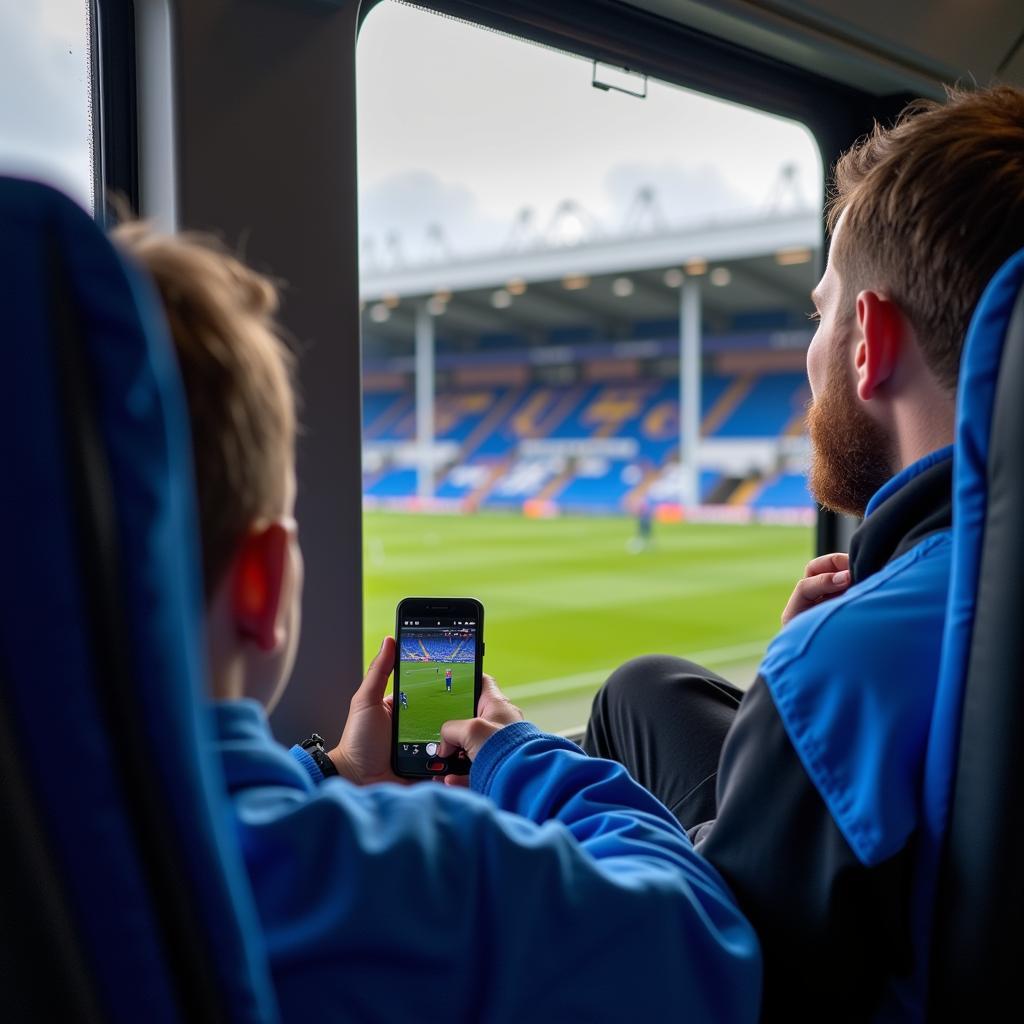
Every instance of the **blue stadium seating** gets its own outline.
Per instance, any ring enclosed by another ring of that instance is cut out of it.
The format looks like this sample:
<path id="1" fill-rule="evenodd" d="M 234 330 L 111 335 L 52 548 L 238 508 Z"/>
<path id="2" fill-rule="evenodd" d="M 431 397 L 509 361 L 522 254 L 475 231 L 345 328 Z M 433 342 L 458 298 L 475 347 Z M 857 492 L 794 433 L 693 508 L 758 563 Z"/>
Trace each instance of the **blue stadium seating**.
<path id="1" fill-rule="evenodd" d="M 412 468 L 403 468 L 389 471 L 376 478 L 364 487 L 364 493 L 369 496 L 380 498 L 407 497 L 413 496 L 416 492 L 417 480 L 417 471 Z"/>
<path id="2" fill-rule="evenodd" d="M 816 504 L 808 492 L 806 477 L 802 474 L 787 473 L 779 476 L 765 485 L 751 502 L 752 507 L 763 508 L 782 507 L 787 508 L 812 507 Z"/>
<path id="3" fill-rule="evenodd" d="M 805 375 L 797 373 L 763 375 L 758 378 L 750 392 L 714 433 L 714 437 L 770 437 L 782 434 L 789 423 L 803 408 L 809 393 Z"/>
<path id="4" fill-rule="evenodd" d="M 403 637 L 400 655 L 402 661 L 411 661 L 453 663 L 472 663 L 475 659 L 475 646 L 472 635 L 454 632 L 449 635 L 424 635 L 411 638 Z"/>
<path id="5" fill-rule="evenodd" d="M 484 507 L 516 509 L 538 497 L 569 511 L 620 512 L 639 481 L 672 462 L 678 447 L 678 381 L 635 378 L 629 381 L 575 385 L 540 385 L 518 389 L 500 386 L 443 390 L 436 395 L 436 440 L 459 443 L 463 455 L 438 482 L 435 497 L 443 501 L 481 500 Z M 783 435 L 803 407 L 808 393 L 803 373 L 783 372 L 759 375 L 721 422 L 711 427 L 712 439 L 769 439 Z M 572 441 L 630 439 L 636 442 L 635 455 L 628 461 L 619 456 L 595 474 L 585 460 L 577 474 L 563 479 L 563 461 L 541 455 L 519 456 L 520 442 L 537 439 Z M 390 391 L 368 395 L 364 404 L 364 428 L 369 440 L 386 443 L 412 440 L 416 423 L 412 394 Z M 800 474 L 785 474 L 763 486 L 748 504 L 755 509 L 793 508 L 810 509 L 813 505 Z M 399 500 L 415 495 L 417 475 L 413 469 L 393 467 L 365 481 L 365 494 L 372 500 Z M 707 417 L 737 380 L 735 375 L 709 373 L 702 379 L 702 420 Z M 700 490 L 704 502 L 722 477 L 720 471 L 702 470 Z M 504 459 L 508 464 L 497 481 L 491 478 Z"/>
<path id="6" fill-rule="evenodd" d="M 701 501 L 706 502 L 714 488 L 722 478 L 723 474 L 715 470 L 701 470 L 699 474 L 699 486 Z"/>
<path id="7" fill-rule="evenodd" d="M 613 510 L 619 507 L 623 499 L 635 485 L 624 482 L 623 471 L 630 463 L 620 460 L 608 461 L 608 467 L 605 473 L 600 476 L 575 476 L 556 497 L 560 506 L 569 510 L 579 507 L 598 507 Z"/>
<path id="8" fill-rule="evenodd" d="M 363 429 L 365 437 L 371 437 L 375 434 L 378 423 L 398 399 L 403 396 L 403 392 L 388 391 L 386 392 L 366 392 L 363 397 Z"/>

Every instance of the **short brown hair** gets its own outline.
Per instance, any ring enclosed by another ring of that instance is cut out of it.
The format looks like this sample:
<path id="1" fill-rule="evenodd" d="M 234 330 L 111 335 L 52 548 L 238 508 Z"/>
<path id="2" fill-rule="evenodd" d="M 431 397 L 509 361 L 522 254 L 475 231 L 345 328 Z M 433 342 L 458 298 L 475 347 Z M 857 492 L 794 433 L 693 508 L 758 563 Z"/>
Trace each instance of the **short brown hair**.
<path id="1" fill-rule="evenodd" d="M 190 415 L 200 521 L 205 593 L 209 599 L 227 569 L 243 536 L 256 521 L 282 514 L 288 473 L 294 456 L 296 414 L 290 374 L 292 359 L 280 338 L 274 316 L 279 303 L 273 283 L 227 252 L 214 238 L 195 234 L 163 235 L 141 222 L 128 222 L 113 230 L 114 239 L 151 274 L 161 295 L 182 374 Z"/>
<path id="2" fill-rule="evenodd" d="M 916 330 L 926 363 L 943 386 L 955 390 L 963 341 L 974 309 L 987 283 L 1001 264 L 1024 245 L 1024 89 L 1004 85 L 972 91 L 949 87 L 946 104 L 921 99 L 907 106 L 890 129 L 878 125 L 837 161 L 827 217 L 831 232 L 844 212 L 843 228 L 832 253 L 844 281 L 844 304 L 849 311 L 858 290 L 881 287 L 899 304 Z"/>

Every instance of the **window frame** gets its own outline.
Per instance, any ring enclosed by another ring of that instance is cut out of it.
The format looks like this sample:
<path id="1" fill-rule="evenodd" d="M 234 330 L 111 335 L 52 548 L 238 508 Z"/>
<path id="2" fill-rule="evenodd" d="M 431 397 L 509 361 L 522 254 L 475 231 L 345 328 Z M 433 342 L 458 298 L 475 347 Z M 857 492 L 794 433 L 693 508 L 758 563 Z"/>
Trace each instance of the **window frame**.
<path id="1" fill-rule="evenodd" d="M 90 19 L 90 42 L 93 108 L 94 198 L 96 219 L 105 226 L 112 220 L 112 212 L 108 207 L 109 196 L 120 195 L 136 212 L 140 207 L 138 119 L 136 75 L 136 28 L 134 0 L 91 0 Z"/>

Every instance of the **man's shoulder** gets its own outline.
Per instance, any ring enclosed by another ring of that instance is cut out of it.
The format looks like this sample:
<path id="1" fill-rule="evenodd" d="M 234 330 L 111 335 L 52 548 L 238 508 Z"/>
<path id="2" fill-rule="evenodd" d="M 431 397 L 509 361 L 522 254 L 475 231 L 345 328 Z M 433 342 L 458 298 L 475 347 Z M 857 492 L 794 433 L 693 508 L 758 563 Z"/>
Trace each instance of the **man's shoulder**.
<path id="1" fill-rule="evenodd" d="M 913 651 L 922 644 L 933 642 L 935 629 L 942 630 L 951 563 L 951 532 L 945 530 L 929 536 L 864 581 L 854 584 L 845 594 L 798 615 L 779 632 L 770 644 L 760 671 L 767 678 L 779 677 L 799 661 L 810 671 L 817 664 L 832 669 L 838 654 L 864 665 L 880 659 L 887 662 L 901 649 Z"/>

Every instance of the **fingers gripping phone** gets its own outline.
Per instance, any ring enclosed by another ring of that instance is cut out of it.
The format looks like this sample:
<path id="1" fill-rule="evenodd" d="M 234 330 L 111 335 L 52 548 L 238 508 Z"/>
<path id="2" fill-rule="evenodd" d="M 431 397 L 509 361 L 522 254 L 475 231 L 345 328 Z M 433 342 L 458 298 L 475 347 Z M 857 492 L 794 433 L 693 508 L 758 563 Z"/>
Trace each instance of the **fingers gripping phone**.
<path id="1" fill-rule="evenodd" d="M 392 766 L 396 775 L 415 778 L 468 773 L 470 764 L 463 751 L 448 757 L 441 757 L 441 726 L 446 720 L 471 718 L 475 715 L 482 685 L 483 641 L 483 607 L 478 600 L 467 598 L 406 598 L 398 604 L 396 619 L 396 659 L 394 671 Z"/>

